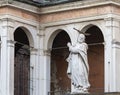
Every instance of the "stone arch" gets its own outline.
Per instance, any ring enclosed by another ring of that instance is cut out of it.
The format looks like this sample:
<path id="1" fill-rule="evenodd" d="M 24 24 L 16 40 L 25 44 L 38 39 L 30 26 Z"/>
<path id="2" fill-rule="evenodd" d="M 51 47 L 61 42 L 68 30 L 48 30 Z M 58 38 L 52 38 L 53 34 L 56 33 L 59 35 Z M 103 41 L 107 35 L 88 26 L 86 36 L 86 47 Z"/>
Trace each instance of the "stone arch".
<path id="1" fill-rule="evenodd" d="M 25 33 L 28 38 L 28 41 L 31 43 L 29 43 L 31 47 L 34 47 L 34 41 L 33 36 L 31 32 L 28 27 L 22 26 L 17 26 L 14 30 L 14 34 L 16 30 L 16 29 L 21 28 Z M 13 36 L 13 38 L 14 38 L 14 37 Z"/>
<path id="2" fill-rule="evenodd" d="M 69 36 L 71 38 L 72 38 L 70 32 L 69 34 L 68 30 L 64 29 L 58 29 L 54 30 L 54 31 L 49 33 L 49 35 L 47 35 L 47 38 L 49 38 L 45 40 L 47 40 L 46 44 L 47 43 L 45 48 L 50 49 L 52 48 L 53 41 L 57 34 L 61 32 L 61 31 L 65 31 Z M 70 40 L 71 40 L 71 39 L 70 38 Z"/>
<path id="3" fill-rule="evenodd" d="M 30 68 L 30 63 L 31 59 L 30 61 L 31 58 L 30 53 L 30 49 L 33 48 L 34 44 L 32 36 L 29 30 L 26 28 L 22 26 L 17 28 L 16 28 L 14 32 L 14 39 L 16 43 L 15 44 L 15 56 L 14 71 L 14 91 L 15 95 L 29 95 L 30 93 L 30 71 L 31 73 Z"/>
<path id="4" fill-rule="evenodd" d="M 90 34 L 90 36 L 86 36 L 86 43 L 87 43 L 89 47 L 88 52 L 88 62 L 90 67 L 90 71 L 89 78 L 91 84 L 91 88 L 90 91 L 93 92 L 104 92 L 105 79 L 104 78 L 104 58 L 105 60 L 104 53 L 104 37 L 103 33 L 99 27 L 95 25 L 91 24 L 90 24 L 86 26 L 80 31 L 85 32 Z"/>
<path id="5" fill-rule="evenodd" d="M 93 26 L 94 26 L 98 27 L 101 31 L 103 38 L 104 41 L 106 41 L 106 37 L 105 39 L 106 33 L 102 31 L 105 31 L 106 28 L 103 23 L 101 24 L 97 22 L 92 22 L 94 23 L 87 23 L 82 26 L 81 31 L 85 33 L 87 30 Z"/>
<path id="6" fill-rule="evenodd" d="M 104 42 L 104 36 L 103 32 L 100 27 L 97 27 L 99 26 L 92 24 L 90 24 L 86 26 L 80 31 L 85 32 L 87 32 L 90 28 L 92 30 L 91 28 L 95 28 L 93 29 L 95 31 L 94 29 L 96 29 L 96 31 L 100 31 L 99 32 L 98 36 L 97 34 L 95 34 L 97 32 L 93 32 L 92 31 L 89 33 L 90 35 L 89 37 L 93 36 L 93 33 L 94 33 L 94 35 L 98 37 L 100 36 L 102 37 L 98 39 L 100 40 L 101 39 L 103 40 L 100 42 Z M 91 33 L 92 33 L 92 34 L 91 34 Z"/>
<path id="7" fill-rule="evenodd" d="M 71 85 L 70 81 L 67 76 L 67 65 L 66 58 L 68 57 L 69 51 L 67 47 L 67 42 L 71 42 L 71 40 L 69 34 L 67 33 L 68 32 L 62 29 L 57 29 L 59 30 L 54 31 L 51 36 L 49 36 L 48 44 L 48 48 L 51 48 L 51 58 L 50 62 L 51 60 L 50 64 L 51 69 L 50 72 L 51 70 L 50 78 L 51 76 L 50 81 L 51 79 L 50 86 L 50 90 L 57 94 L 59 94 L 62 90 L 66 90 L 70 89 Z M 59 92 L 56 92 L 57 91 Z"/>

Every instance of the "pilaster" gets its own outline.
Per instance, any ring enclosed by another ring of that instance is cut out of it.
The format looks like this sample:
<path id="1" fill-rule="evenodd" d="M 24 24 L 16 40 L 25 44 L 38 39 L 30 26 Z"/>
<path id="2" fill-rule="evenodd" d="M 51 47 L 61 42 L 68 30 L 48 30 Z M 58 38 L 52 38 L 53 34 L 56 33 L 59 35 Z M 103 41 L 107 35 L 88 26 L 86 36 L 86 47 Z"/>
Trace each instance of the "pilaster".
<path id="1" fill-rule="evenodd" d="M 105 50 L 104 48 L 105 52 L 105 63 L 104 68 L 105 66 L 104 70 L 105 74 L 105 92 L 110 92 L 115 91 L 112 89 L 115 89 L 114 83 L 113 80 L 114 80 L 113 78 L 114 72 L 113 74 L 113 69 L 112 65 L 113 67 L 112 56 L 112 35 L 113 37 L 112 32 L 113 32 L 112 28 L 113 30 L 112 23 L 113 18 L 106 18 L 105 21 L 105 26 L 106 28 L 105 33 L 106 31 L 105 40 Z"/>
<path id="2" fill-rule="evenodd" d="M 112 42 L 112 56 L 113 68 L 113 72 L 114 80 L 111 81 L 114 81 L 114 87 L 115 85 L 114 89 L 115 87 L 114 92 L 119 92 L 120 90 L 120 86 L 119 88 L 120 82 L 119 80 L 120 78 L 118 75 L 118 72 L 120 72 L 120 64 L 119 66 L 120 59 L 119 61 L 120 57 L 119 59 L 120 53 L 120 47 L 119 49 L 120 45 L 120 23 L 118 19 L 114 18 L 112 20 L 112 32 L 113 30 L 112 35 L 113 35 Z"/>
<path id="3" fill-rule="evenodd" d="M 117 69 L 118 65 L 116 64 L 118 64 L 117 60 L 119 59 L 116 59 L 117 57 L 116 47 L 114 47 L 116 43 L 116 42 L 120 41 L 119 35 L 120 37 L 119 28 L 119 20 L 117 20 L 114 18 L 107 18 L 106 20 L 105 18 L 106 24 L 106 31 L 105 31 L 106 33 L 105 38 L 106 36 L 105 40 L 106 38 L 105 45 L 105 83 L 106 87 L 105 87 L 107 92 L 117 92 L 118 90 L 118 86 L 116 85 L 120 83 L 117 81 L 118 76 L 117 75 Z"/>
<path id="4" fill-rule="evenodd" d="M 42 76 L 42 80 L 44 84 L 43 92 L 44 90 L 43 95 L 47 95 L 48 93 L 49 91 L 50 93 L 50 85 L 51 81 L 50 83 L 51 78 L 50 74 L 51 70 L 50 72 L 51 64 L 51 51 L 49 50 L 44 50 L 44 64 L 43 73 L 44 71 L 43 75 L 45 76 Z"/>
<path id="5" fill-rule="evenodd" d="M 39 82 L 40 84 L 39 85 L 41 90 L 39 92 L 40 95 L 48 95 L 48 93 L 50 90 L 50 65 L 51 51 L 50 51 L 46 49 L 45 49 L 44 45 L 45 47 L 45 39 L 44 41 L 45 37 L 45 27 L 44 26 L 40 26 L 39 29 L 39 34 L 38 34 L 40 43 L 39 50 L 39 64 L 40 70 L 39 68 L 40 72 L 39 75 L 40 73 Z"/>
<path id="6" fill-rule="evenodd" d="M 30 51 L 30 95 L 36 95 L 36 91 L 37 87 L 36 84 L 37 86 L 36 82 L 37 80 L 36 76 L 37 72 L 37 66 L 36 61 L 37 63 L 36 59 L 37 53 L 37 49 L 33 48 L 31 48 Z"/>
<path id="7" fill-rule="evenodd" d="M 1 40 L 0 42 L 0 83 L 1 85 Z M 2 95 L 1 92 L 1 90 L 2 86 L 0 85 L 0 95 Z"/>
<path id="8" fill-rule="evenodd" d="M 14 44 L 15 44 L 12 37 L 9 36 L 12 35 L 13 35 L 13 28 L 14 28 L 11 23 L 12 23 L 14 22 L 7 20 L 9 19 L 3 19 L 2 22 L 1 26 L 2 26 L 1 41 L 1 86 L 2 84 L 1 91 L 1 95 L 14 95 Z"/>
<path id="9" fill-rule="evenodd" d="M 36 91 L 36 95 L 40 94 L 41 95 L 45 95 L 43 94 L 44 90 L 44 85 L 43 81 L 44 75 L 44 70 L 43 72 L 44 68 L 44 62 L 45 64 L 44 59 L 45 59 L 44 54 L 44 34 L 45 36 L 44 32 L 45 28 L 40 26 L 37 28 L 38 30 L 37 36 L 38 40 L 38 50 L 37 63 L 37 68 L 36 72 L 37 76 L 36 74 L 37 80 L 36 84 L 37 86 Z"/>
<path id="10" fill-rule="evenodd" d="M 1 52 L 1 85 L 2 85 L 1 89 L 2 95 L 14 95 L 14 41 L 9 40 L 8 41 L 6 37 L 2 37 Z"/>
<path id="11" fill-rule="evenodd" d="M 112 45 L 113 61 L 114 67 L 115 68 L 114 72 L 115 80 L 115 86 L 116 90 L 115 88 L 116 92 L 119 92 L 120 90 L 120 80 L 119 82 L 120 78 L 119 76 L 120 68 L 120 62 L 119 64 L 120 60 L 120 41 L 117 41 L 113 40 Z"/>
<path id="12" fill-rule="evenodd" d="M 8 67 L 7 66 L 8 74 L 8 91 L 9 89 L 8 95 L 14 95 L 14 47 L 15 49 L 14 45 L 15 47 L 15 42 L 11 40 L 7 40 L 7 57 L 8 55 L 7 59 Z"/>

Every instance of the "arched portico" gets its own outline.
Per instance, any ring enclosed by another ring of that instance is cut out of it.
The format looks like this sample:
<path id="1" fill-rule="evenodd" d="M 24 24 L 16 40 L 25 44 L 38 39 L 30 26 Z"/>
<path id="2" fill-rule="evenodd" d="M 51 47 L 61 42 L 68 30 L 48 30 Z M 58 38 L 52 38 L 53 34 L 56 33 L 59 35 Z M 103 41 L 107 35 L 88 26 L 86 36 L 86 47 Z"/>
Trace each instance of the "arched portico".
<path id="1" fill-rule="evenodd" d="M 20 30 L 20 28 L 23 32 L 24 30 L 24 32 L 27 37 L 29 42 L 29 46 L 32 48 L 33 47 L 34 49 L 34 38 L 31 32 L 33 32 L 28 29 L 30 27 L 21 26 L 17 26 L 14 30 L 14 34 L 15 34 L 16 30 Z M 13 35 L 13 39 L 15 40 L 15 35 Z"/>
<path id="2" fill-rule="evenodd" d="M 66 61 L 67 56 L 68 58 L 69 52 L 69 51 L 67 47 L 67 43 L 70 42 L 71 42 L 69 37 L 67 33 L 63 30 L 61 30 L 56 36 L 54 39 L 52 46 L 51 57 L 51 84 L 50 88 L 51 86 L 51 91 L 55 92 L 54 93 L 54 94 L 61 93 L 58 91 L 63 91 L 70 90 L 71 87 L 71 83 L 69 78 L 68 77 L 66 71 L 67 73 L 67 69 L 68 65 Z"/>
<path id="3" fill-rule="evenodd" d="M 59 32 L 54 30 L 58 30 L 56 28 L 62 27 L 61 29 L 64 27 L 69 36 L 71 40 L 72 43 L 76 42 L 77 37 L 78 35 L 73 28 L 79 29 L 82 32 L 90 33 L 91 35 L 87 37 L 86 38 L 86 43 L 89 45 L 88 56 L 90 68 L 90 77 L 91 87 L 90 91 L 100 92 L 112 92 L 119 91 L 119 85 L 118 87 L 119 82 L 118 80 L 119 78 L 117 72 L 119 72 L 118 66 L 119 62 L 119 41 L 118 36 L 120 35 L 117 35 L 119 31 L 118 25 L 116 20 L 115 26 L 112 25 L 112 20 L 111 19 L 107 19 L 98 21 L 93 21 L 77 23 L 75 25 L 69 24 L 71 25 L 66 25 L 66 27 L 62 26 L 46 28 L 47 33 L 46 31 L 45 43 L 47 44 L 43 45 L 46 47 L 43 49 L 47 50 L 52 49 L 52 44 L 54 40 L 54 39 L 60 31 Z M 50 68 L 51 58 L 50 51 L 48 53 L 48 50 L 45 56 L 45 60 L 49 62 L 45 62 L 45 66 L 46 68 Z M 50 84 L 50 73 L 46 79 L 49 79 L 44 83 Z M 50 85 L 45 85 L 47 89 L 46 93 L 50 91 Z M 45 70 L 48 72 L 50 72 L 50 69 Z M 48 30 L 53 30 L 52 32 Z M 73 36 L 74 34 L 75 32 L 75 36 Z M 113 38 L 115 39 L 113 42 Z M 54 37 L 52 36 L 53 34 L 54 36 Z M 99 66 L 101 68 L 98 68 Z M 118 31 L 116 32 L 113 31 Z M 117 36 L 116 38 L 114 37 Z M 95 68 L 96 66 L 97 68 Z"/>
<path id="4" fill-rule="evenodd" d="M 67 65 L 66 58 L 68 57 L 69 51 L 67 47 L 67 43 L 72 41 L 70 40 L 74 38 L 75 38 L 77 34 L 78 33 L 73 33 L 76 35 L 71 35 L 71 31 L 66 31 L 62 29 L 56 29 L 56 30 L 51 32 L 49 36 L 47 35 L 48 38 L 47 47 L 49 51 L 46 56 L 47 57 L 45 57 L 47 61 L 46 65 L 47 69 L 47 75 L 46 80 L 47 78 L 46 82 L 49 84 L 45 85 L 48 87 L 48 91 L 46 91 L 48 95 L 48 92 L 52 91 L 57 94 L 61 92 L 60 91 L 66 90 L 70 90 L 71 86 L 70 80 L 68 79 L 67 72 Z M 49 52 L 49 56 L 48 54 Z M 50 81 L 47 81 L 48 80 Z"/>
<path id="5" fill-rule="evenodd" d="M 16 42 L 15 47 L 15 56 L 14 71 L 14 95 L 21 95 L 25 94 L 28 95 L 30 92 L 29 93 L 30 89 L 29 83 L 30 79 L 29 81 L 30 77 L 30 55 L 29 42 L 28 38 L 26 34 L 22 28 L 17 28 L 14 33 L 14 38 Z"/>
<path id="6" fill-rule="evenodd" d="M 89 46 L 88 56 L 90 56 L 89 59 L 90 63 L 89 61 L 90 67 L 90 77 L 91 85 L 92 85 L 90 90 L 91 92 L 95 90 L 96 88 L 96 92 L 104 92 L 104 84 L 105 86 L 104 81 L 105 83 L 104 78 L 105 78 L 104 75 L 104 47 L 103 42 L 104 44 L 104 38 L 102 32 L 100 28 L 96 26 L 91 24 L 91 25 L 86 26 L 80 30 L 83 32 L 86 32 L 91 34 L 93 36 L 86 37 L 86 43 L 91 44 L 100 44 L 99 46 L 97 45 L 96 45 L 92 46 L 94 45 Z M 71 42 L 74 42 L 72 43 L 76 42 L 77 38 L 76 37 L 78 36 L 78 32 L 73 29 L 75 27 L 73 26 L 71 27 L 73 28 L 69 27 L 70 29 L 67 29 L 70 31 L 67 31 L 67 32 L 63 30 L 61 29 L 62 30 L 53 31 L 50 36 L 47 36 L 49 40 L 48 40 L 47 44 L 48 42 L 47 47 L 48 49 L 52 50 L 52 53 L 49 52 L 50 55 L 45 57 L 47 57 L 46 61 L 47 60 L 49 63 L 50 61 L 49 65 L 47 62 L 46 64 L 48 69 L 49 68 L 50 68 L 51 64 L 53 63 L 56 63 L 53 61 L 52 63 L 51 62 L 52 60 L 50 59 L 52 55 L 51 55 L 53 52 L 54 48 L 57 48 L 53 46 L 56 46 L 52 44 L 55 43 L 53 42 L 59 40 L 57 39 L 58 35 L 62 31 L 66 32 L 69 36 L 71 40 Z M 101 80 L 100 78 L 101 83 L 99 84 L 97 84 L 97 74 L 94 78 L 93 76 L 96 74 L 100 73 L 99 74 L 98 77 L 100 74 Z M 98 53 L 99 53 L 98 60 L 99 58 L 100 62 L 96 63 L 95 59 L 93 62 L 93 60 L 97 53 Z M 46 78 L 50 80 L 50 81 L 46 82 L 50 84 L 51 81 L 51 78 L 50 73 L 49 74 L 48 76 L 50 76 Z M 102 67 L 98 69 L 100 70 L 96 69 L 95 68 L 95 64 L 98 68 L 99 66 Z M 47 85 L 48 89 L 51 90 L 50 85 Z M 48 70 L 47 72 L 52 72 L 51 71 L 50 69 L 49 69 L 46 70 Z M 71 36 L 71 34 L 75 34 L 73 37 L 73 35 Z M 96 70 L 98 70 L 97 72 L 93 72 Z M 61 36 L 61 40 L 62 38 L 63 37 L 65 36 Z M 67 42 L 70 40 L 66 40 Z M 65 47 L 67 46 L 63 46 L 61 47 Z M 54 59 L 56 57 L 55 55 Z M 96 82 L 96 83 L 94 82 L 95 80 Z M 62 41 L 61 44 L 62 46 Z M 94 35 L 94 39 L 93 37 Z M 59 45 L 58 47 L 60 47 Z M 53 47 L 53 51 L 52 49 Z M 95 51 L 96 53 L 94 53 Z M 50 60 L 49 62 L 48 60 Z M 66 73 L 65 71 L 64 73 Z M 59 41 L 58 42 L 59 44 Z M 100 52 L 97 52 L 98 51 Z M 90 64 L 91 63 L 93 64 Z M 99 64 L 100 63 L 102 64 Z"/>
<path id="7" fill-rule="evenodd" d="M 35 69 L 34 68 L 36 67 L 33 67 L 33 62 L 35 65 L 35 56 L 32 50 L 34 49 L 34 44 L 33 37 L 28 29 L 24 27 L 18 27 L 14 32 L 15 47 L 14 52 L 14 57 L 15 55 L 14 60 L 15 58 L 14 67 L 14 95 L 24 95 L 22 94 L 29 95 L 33 95 L 33 89 L 32 91 L 34 84 L 35 86 L 34 80 L 35 82 L 35 76 L 34 78 L 35 73 Z"/>
<path id="8" fill-rule="evenodd" d="M 105 74 L 104 69 L 104 65 L 105 67 L 104 62 L 104 39 L 101 29 L 95 25 L 89 24 L 91 25 L 88 25 L 81 30 L 81 31 L 91 34 L 88 36 L 86 36 L 86 42 L 88 45 L 88 61 L 90 69 L 89 74 L 89 80 L 91 85 L 90 90 L 90 92 L 104 92 L 104 72 Z"/>

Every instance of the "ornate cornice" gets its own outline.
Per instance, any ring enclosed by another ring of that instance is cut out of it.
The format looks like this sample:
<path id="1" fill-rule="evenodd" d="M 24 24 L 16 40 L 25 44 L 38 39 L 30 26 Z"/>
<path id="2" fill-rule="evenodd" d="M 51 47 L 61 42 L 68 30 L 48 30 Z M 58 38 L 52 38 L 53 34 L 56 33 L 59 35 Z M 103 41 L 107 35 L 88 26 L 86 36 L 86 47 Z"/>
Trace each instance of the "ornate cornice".
<path id="1" fill-rule="evenodd" d="M 81 0 L 83 1 L 76 0 L 76 2 L 72 2 L 64 3 L 52 6 L 46 6 L 42 7 L 34 6 L 33 5 L 20 2 L 16 1 L 12 0 L 14 1 L 11 0 L 10 3 L 2 2 L 0 2 L 0 7 L 7 6 L 16 8 L 27 11 L 38 14 L 45 14 L 59 12 L 78 9 L 85 8 L 87 8 L 106 5 L 112 4 L 115 5 L 120 6 L 120 0 Z"/>
<path id="2" fill-rule="evenodd" d="M 43 14 L 52 13 L 65 11 L 78 9 L 89 8 L 94 7 L 107 5 L 111 4 L 115 5 L 120 6 L 120 1 L 118 2 L 117 2 L 114 0 L 81 0 L 83 1 L 78 1 L 70 3 L 60 4 L 62 5 L 51 6 L 40 8 L 40 14 Z"/>

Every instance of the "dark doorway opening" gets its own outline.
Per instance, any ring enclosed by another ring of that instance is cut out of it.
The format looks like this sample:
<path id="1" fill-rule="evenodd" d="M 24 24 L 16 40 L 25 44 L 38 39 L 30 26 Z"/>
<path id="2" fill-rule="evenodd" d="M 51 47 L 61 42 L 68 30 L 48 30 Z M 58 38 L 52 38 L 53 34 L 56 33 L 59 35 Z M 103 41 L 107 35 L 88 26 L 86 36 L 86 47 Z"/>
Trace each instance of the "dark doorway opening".
<path id="1" fill-rule="evenodd" d="M 67 71 L 68 63 L 66 61 L 67 56 L 68 58 L 69 52 L 69 51 L 67 47 L 67 43 L 70 42 L 70 39 L 67 33 L 66 32 L 61 30 L 62 31 L 58 33 L 55 38 L 53 42 L 51 54 L 51 91 L 54 92 L 50 94 L 53 95 L 58 95 L 58 94 L 62 92 L 60 91 L 66 91 L 70 90 L 71 86 L 71 84 L 70 80 L 67 75 Z"/>
<path id="2" fill-rule="evenodd" d="M 104 92 L 104 46 L 103 44 L 104 40 L 103 35 L 100 29 L 96 26 L 93 26 L 89 28 L 86 32 L 91 34 L 90 36 L 86 36 L 86 43 L 89 44 L 88 55 L 88 61 L 90 69 L 89 77 L 90 85 L 91 83 L 90 92 L 95 92 L 93 93 L 97 92 L 96 93 L 100 92 Z M 94 43 L 96 44 L 93 44 Z"/>
<path id="3" fill-rule="evenodd" d="M 14 95 L 30 95 L 29 91 L 30 93 L 30 56 L 29 43 L 28 38 L 25 32 L 22 28 L 17 28 L 14 34 L 14 40 L 16 41 L 15 48 L 15 56 L 14 71 Z"/>

